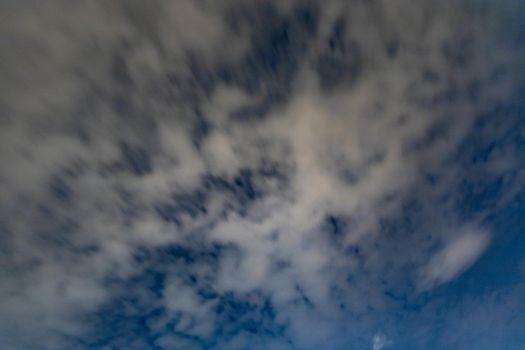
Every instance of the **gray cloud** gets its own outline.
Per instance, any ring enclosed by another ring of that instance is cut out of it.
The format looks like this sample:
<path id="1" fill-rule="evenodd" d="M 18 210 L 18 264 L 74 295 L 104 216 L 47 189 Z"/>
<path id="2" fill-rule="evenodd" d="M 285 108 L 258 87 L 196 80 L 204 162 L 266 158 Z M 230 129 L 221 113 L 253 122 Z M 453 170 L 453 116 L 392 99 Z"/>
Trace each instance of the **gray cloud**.
<path id="1" fill-rule="evenodd" d="M 384 296 L 385 288 L 401 285 L 415 294 L 452 280 L 472 265 L 489 245 L 488 233 L 464 233 L 462 227 L 479 227 L 486 212 L 467 218 L 457 214 L 457 200 L 452 190 L 472 176 L 457 161 L 457 153 L 483 113 L 515 91 L 521 82 L 512 72 L 524 55 L 501 37 L 503 14 L 470 10 L 471 1 L 446 6 L 430 0 L 415 4 L 405 1 L 303 3 L 178 1 L 130 2 L 94 2 L 3 5 L 8 14 L 0 29 L 5 35 L 0 44 L 1 103 L 0 229 L 2 233 L 0 298 L 0 341 L 12 349 L 53 349 L 95 346 L 125 348 L 243 348 L 255 342 L 260 349 L 313 348 L 329 342 L 336 348 L 348 345 L 341 334 L 354 335 L 369 347 L 370 336 L 359 332 L 374 322 L 369 310 L 388 311 L 394 303 Z M 124 342 L 134 331 L 94 344 L 97 314 L 119 302 L 126 304 L 116 313 L 127 320 L 148 310 L 162 310 L 147 319 L 153 340 L 133 338 Z M 515 166 L 516 159 L 489 165 L 497 174 Z M 389 343 L 383 337 L 372 345 L 377 350 Z M 147 274 L 157 272 L 158 281 L 151 282 Z"/>

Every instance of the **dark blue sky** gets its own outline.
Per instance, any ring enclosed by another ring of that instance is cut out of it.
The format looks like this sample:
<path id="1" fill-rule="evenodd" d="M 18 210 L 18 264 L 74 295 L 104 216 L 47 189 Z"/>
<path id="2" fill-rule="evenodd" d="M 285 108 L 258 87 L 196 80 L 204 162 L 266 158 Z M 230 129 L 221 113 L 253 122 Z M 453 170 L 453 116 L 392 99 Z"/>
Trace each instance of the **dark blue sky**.
<path id="1" fill-rule="evenodd" d="M 401 1 L 301 1 L 121 0 L 112 2 L 96 1 L 2 2 L 0 9 L 0 349 L 18 350 L 242 350 L 358 350 L 525 349 L 525 330 L 525 6 L 519 0 Z"/>

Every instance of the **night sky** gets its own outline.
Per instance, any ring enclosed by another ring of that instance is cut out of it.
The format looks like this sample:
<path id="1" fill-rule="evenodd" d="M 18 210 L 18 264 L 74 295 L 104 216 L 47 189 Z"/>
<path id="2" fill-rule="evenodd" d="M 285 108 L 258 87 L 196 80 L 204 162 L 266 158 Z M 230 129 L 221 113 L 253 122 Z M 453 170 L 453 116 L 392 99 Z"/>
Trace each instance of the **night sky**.
<path id="1" fill-rule="evenodd" d="M 525 350 L 525 2 L 518 0 L 171 0 L 4 1 L 0 1 L 0 350 Z"/>

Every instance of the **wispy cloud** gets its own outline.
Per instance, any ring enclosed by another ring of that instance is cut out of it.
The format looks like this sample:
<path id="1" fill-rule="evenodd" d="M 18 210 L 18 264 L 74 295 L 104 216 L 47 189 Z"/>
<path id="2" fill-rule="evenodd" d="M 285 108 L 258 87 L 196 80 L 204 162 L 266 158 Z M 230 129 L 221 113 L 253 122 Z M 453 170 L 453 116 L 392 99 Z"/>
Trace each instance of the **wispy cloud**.
<path id="1" fill-rule="evenodd" d="M 458 237 L 451 238 L 451 241 L 431 258 L 427 266 L 423 269 L 421 281 L 421 288 L 426 289 L 431 288 L 437 285 L 451 281 L 471 266 L 475 262 L 488 246 L 490 240 L 489 235 L 485 232 L 474 232 L 470 231 L 465 233 L 458 233 Z"/>
<path id="2" fill-rule="evenodd" d="M 372 341 L 372 349 L 375 350 L 381 350 L 390 345 L 391 341 L 382 333 L 378 333 L 373 336 Z"/>

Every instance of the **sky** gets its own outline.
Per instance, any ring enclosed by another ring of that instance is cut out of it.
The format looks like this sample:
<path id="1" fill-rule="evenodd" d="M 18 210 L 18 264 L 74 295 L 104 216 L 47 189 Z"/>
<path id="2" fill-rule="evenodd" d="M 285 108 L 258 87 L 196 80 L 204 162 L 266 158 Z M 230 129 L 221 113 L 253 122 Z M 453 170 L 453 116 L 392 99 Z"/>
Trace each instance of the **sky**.
<path id="1" fill-rule="evenodd" d="M 442 350 L 520 350 L 525 348 L 525 5 L 522 0 L 311 0 L 209 0 L 21 1 L 5 0 L 0 3 L 0 349 L 10 350 Z"/>

